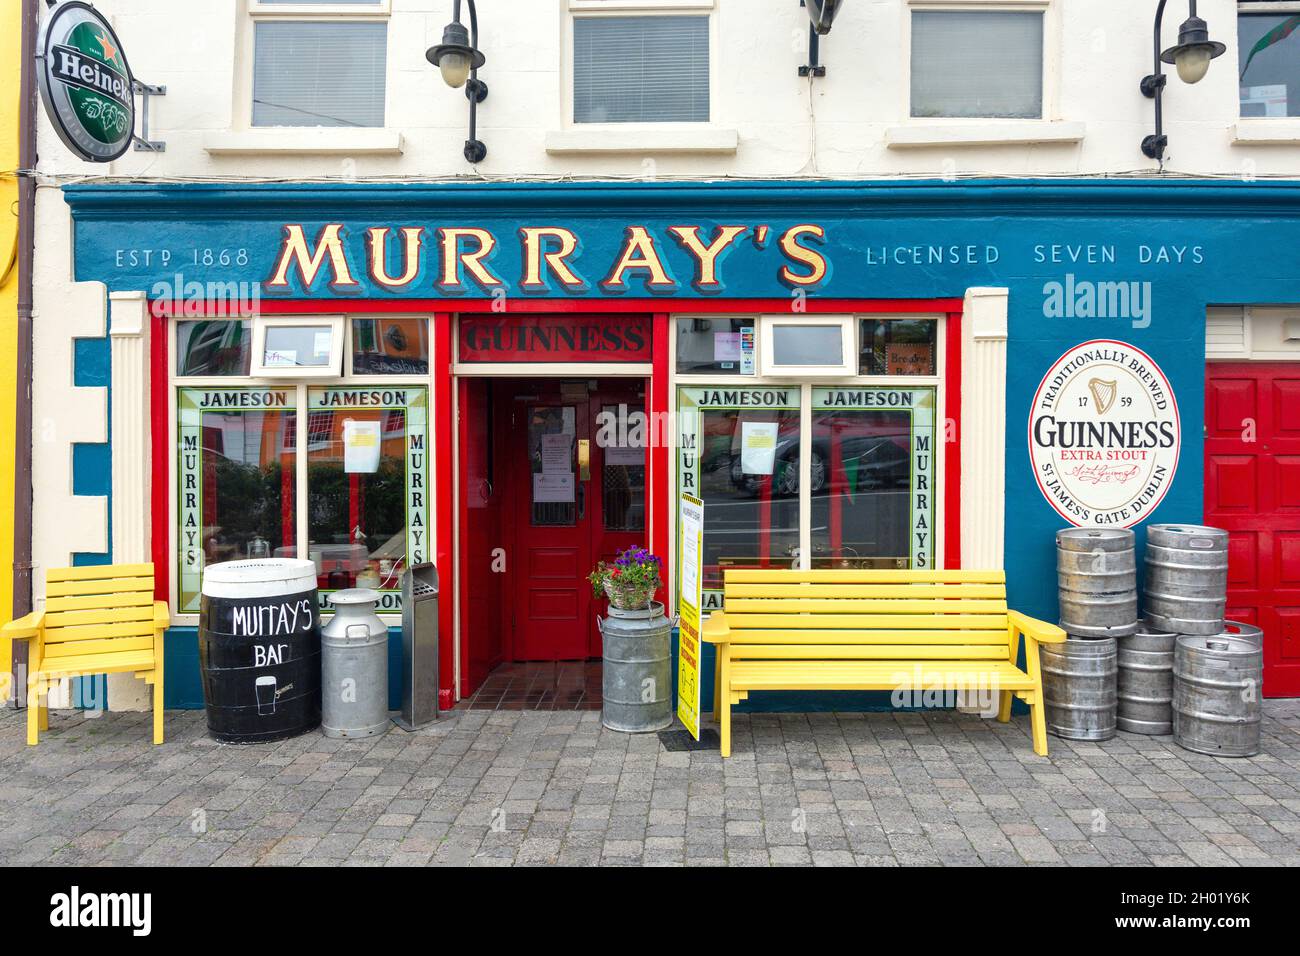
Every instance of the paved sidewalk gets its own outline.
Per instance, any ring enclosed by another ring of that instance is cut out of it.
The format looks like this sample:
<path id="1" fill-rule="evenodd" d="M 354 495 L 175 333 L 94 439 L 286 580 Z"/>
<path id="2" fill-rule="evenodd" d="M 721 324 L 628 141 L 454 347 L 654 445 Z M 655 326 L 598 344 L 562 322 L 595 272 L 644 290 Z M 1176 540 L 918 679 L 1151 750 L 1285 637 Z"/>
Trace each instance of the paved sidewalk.
<path id="1" fill-rule="evenodd" d="M 736 716 L 733 757 L 723 763 L 715 752 L 668 753 L 654 735 L 633 737 L 602 730 L 597 712 L 457 712 L 429 731 L 352 741 L 329 740 L 315 733 L 274 745 L 221 746 L 205 737 L 201 712 L 168 712 L 166 745 L 151 747 L 144 714 L 112 714 L 89 720 L 76 713 L 54 713 L 39 748 L 25 747 L 22 714 L 0 712 L 0 864 L 300 865 L 411 864 L 1052 865 L 1300 865 L 1300 700 L 1265 705 L 1264 753 L 1248 760 L 1212 759 L 1180 750 L 1168 739 L 1126 735 L 1100 745 L 1051 740 L 1051 760 L 1033 756 L 1024 717 L 1007 726 L 954 712 Z"/>

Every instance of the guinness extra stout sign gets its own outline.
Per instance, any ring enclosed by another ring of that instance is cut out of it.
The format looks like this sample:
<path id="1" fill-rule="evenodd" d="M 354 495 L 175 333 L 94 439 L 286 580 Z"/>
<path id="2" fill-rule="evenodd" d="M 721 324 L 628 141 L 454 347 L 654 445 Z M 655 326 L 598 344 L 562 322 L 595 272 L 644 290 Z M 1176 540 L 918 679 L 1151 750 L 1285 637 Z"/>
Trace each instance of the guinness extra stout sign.
<path id="1" fill-rule="evenodd" d="M 1029 450 L 1038 485 L 1052 507 L 1071 524 L 1082 527 L 1130 527 L 1149 517 L 1167 492 L 1177 470 L 1181 441 L 1180 422 L 1176 399 L 1164 373 L 1148 355 L 1130 344 L 1108 340 L 1095 340 L 1073 347 L 1048 370 L 1034 398 L 1028 429 Z"/>
<path id="2" fill-rule="evenodd" d="M 79 0 L 65 0 L 53 9 L 41 27 L 37 43 L 37 75 L 42 98 L 51 122 L 64 144 L 81 158 L 93 162 L 109 162 L 126 153 L 135 133 L 135 102 L 132 76 L 119 41 L 109 24 L 90 4 Z"/>

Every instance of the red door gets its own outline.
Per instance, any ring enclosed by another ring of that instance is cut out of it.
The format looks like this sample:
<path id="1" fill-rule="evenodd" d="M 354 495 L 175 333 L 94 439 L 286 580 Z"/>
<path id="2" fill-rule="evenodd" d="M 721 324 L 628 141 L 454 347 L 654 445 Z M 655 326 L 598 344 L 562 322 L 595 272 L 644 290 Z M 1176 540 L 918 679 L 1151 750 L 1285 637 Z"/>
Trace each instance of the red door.
<path id="1" fill-rule="evenodd" d="M 510 476 L 514 546 L 512 550 L 513 605 L 511 615 L 514 660 L 572 660 L 600 656 L 601 648 L 596 615 L 605 611 L 604 602 L 593 599 L 587 576 L 597 560 L 612 558 L 620 549 L 645 542 L 645 466 L 643 445 L 626 449 L 628 430 L 617 422 L 639 406 L 640 382 L 591 387 L 588 382 L 560 382 L 542 379 L 503 389 L 511 427 Z M 616 443 L 606 448 L 611 415 Z"/>
<path id="2" fill-rule="evenodd" d="M 1230 531 L 1228 618 L 1258 625 L 1264 632 L 1264 696 L 1269 697 L 1300 696 L 1300 365 L 1285 363 L 1211 363 L 1207 366 L 1205 523 Z"/>

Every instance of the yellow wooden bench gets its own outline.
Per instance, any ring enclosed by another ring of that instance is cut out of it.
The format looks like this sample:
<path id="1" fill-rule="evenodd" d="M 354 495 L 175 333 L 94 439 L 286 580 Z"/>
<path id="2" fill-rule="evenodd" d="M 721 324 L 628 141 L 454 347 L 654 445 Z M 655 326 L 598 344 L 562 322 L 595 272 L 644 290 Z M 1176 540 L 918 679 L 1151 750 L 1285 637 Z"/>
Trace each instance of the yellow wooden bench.
<path id="1" fill-rule="evenodd" d="M 724 612 L 714 612 L 702 628 L 702 638 L 717 646 L 714 713 L 719 723 L 722 757 L 730 756 L 730 708 L 754 691 L 902 690 L 907 691 L 993 691 L 999 693 L 999 721 L 1009 721 L 1013 695 L 1030 705 L 1034 751 L 1045 757 L 1047 748 L 1038 644 L 1065 641 L 1062 629 L 1007 609 L 1004 571 L 821 570 L 727 570 L 724 576 Z M 1016 665 L 1021 635 L 1026 639 L 1026 671 Z"/>
<path id="2" fill-rule="evenodd" d="M 133 673 L 153 686 L 153 743 L 163 743 L 163 634 L 171 621 L 166 602 L 154 602 L 154 569 L 152 564 L 123 565 L 50 569 L 46 575 L 46 608 L 4 625 L 0 634 L 6 644 L 10 640 L 28 640 L 27 744 L 37 745 L 39 731 L 48 729 L 48 706 L 41 703 L 55 682 L 65 678 L 124 672 Z"/>

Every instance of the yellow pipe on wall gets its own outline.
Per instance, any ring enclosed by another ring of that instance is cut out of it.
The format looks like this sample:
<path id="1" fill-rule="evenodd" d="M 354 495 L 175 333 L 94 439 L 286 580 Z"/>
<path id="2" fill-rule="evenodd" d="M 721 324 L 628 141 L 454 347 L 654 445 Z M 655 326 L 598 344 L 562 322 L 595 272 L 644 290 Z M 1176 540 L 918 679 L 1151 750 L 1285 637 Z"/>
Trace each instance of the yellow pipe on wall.
<path id="1" fill-rule="evenodd" d="M 0 449 L 15 448 L 16 411 L 19 392 L 16 377 L 18 278 L 18 179 L 16 172 L 19 164 L 22 0 L 0 0 Z M 9 619 L 13 596 L 15 481 L 11 458 L 9 467 L 0 467 L 0 620 Z M 0 647 L 0 671 L 8 671 L 9 647 Z M 5 696 L 0 688 L 0 701 Z"/>

